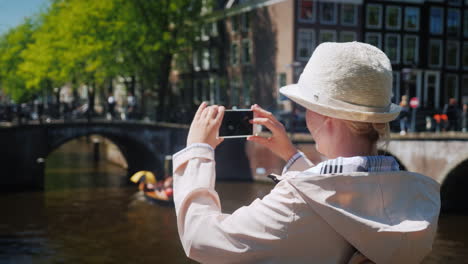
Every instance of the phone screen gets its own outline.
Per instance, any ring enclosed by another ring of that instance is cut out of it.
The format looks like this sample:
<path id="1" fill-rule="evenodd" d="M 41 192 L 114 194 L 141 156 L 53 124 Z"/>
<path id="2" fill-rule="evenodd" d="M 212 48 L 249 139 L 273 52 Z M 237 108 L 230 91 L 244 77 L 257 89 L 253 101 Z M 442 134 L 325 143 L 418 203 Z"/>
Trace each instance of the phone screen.
<path id="1" fill-rule="evenodd" d="M 248 121 L 253 119 L 253 110 L 226 110 L 224 114 L 223 120 L 220 128 L 219 135 L 221 137 L 227 138 L 246 137 L 253 135 L 253 125 Z"/>

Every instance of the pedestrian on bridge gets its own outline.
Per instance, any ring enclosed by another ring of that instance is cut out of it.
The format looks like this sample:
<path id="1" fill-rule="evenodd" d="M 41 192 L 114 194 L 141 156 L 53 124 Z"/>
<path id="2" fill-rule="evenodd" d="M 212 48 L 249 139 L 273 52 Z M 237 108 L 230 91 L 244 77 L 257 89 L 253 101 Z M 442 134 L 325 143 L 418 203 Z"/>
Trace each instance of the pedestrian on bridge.
<path id="1" fill-rule="evenodd" d="M 173 156 L 174 198 L 179 234 L 186 254 L 191 258 L 203 263 L 420 263 L 430 251 L 435 235 L 440 207 L 439 184 L 431 178 L 415 173 L 400 170 L 398 163 L 393 157 L 377 155 L 377 142 L 388 136 L 389 122 L 397 118 L 401 107 L 391 103 L 392 85 L 392 73 L 390 61 L 384 53 L 374 46 L 357 42 L 344 43 L 323 43 L 317 47 L 296 84 L 283 87 L 280 92 L 306 109 L 306 124 L 316 143 L 316 149 L 328 159 L 314 164 L 290 142 L 284 127 L 273 115 L 257 105 L 253 105 L 254 116 L 253 123 L 265 126 L 272 132 L 271 137 L 250 136 L 248 140 L 264 145 L 286 162 L 282 175 L 277 178 L 278 183 L 268 195 L 240 208 L 231 214 L 223 214 L 220 201 L 215 188 L 215 167 L 214 150 L 224 139 L 216 137 L 224 114 L 224 106 L 208 106 L 203 102 L 194 117 L 187 140 L 187 147 Z"/>

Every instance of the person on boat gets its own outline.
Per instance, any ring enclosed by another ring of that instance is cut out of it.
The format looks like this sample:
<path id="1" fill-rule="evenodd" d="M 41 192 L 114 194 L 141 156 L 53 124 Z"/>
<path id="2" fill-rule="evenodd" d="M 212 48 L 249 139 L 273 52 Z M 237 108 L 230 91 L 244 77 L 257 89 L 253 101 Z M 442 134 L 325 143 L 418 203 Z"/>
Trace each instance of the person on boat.
<path id="1" fill-rule="evenodd" d="M 391 103 L 392 91 L 392 71 L 389 59 L 380 49 L 364 43 L 350 42 L 346 43 L 324 43 L 318 46 L 301 74 L 298 83 L 281 88 L 280 92 L 295 102 L 306 108 L 306 124 L 316 143 L 315 148 L 328 159 L 315 165 L 291 143 L 282 124 L 269 112 L 256 105 L 252 107 L 254 114 L 253 123 L 266 126 L 272 133 L 270 139 L 252 135 L 248 140 L 264 145 L 284 160 L 286 164 L 277 184 L 268 195 L 236 210 L 231 214 L 223 214 L 220 201 L 215 188 L 215 167 L 214 150 L 224 139 L 216 137 L 225 111 L 223 106 L 201 104 L 192 122 L 187 139 L 187 147 L 173 156 L 174 198 L 179 235 L 187 257 L 205 263 L 420 263 L 431 250 L 436 231 L 440 206 L 439 184 L 435 180 L 420 174 L 400 170 L 398 162 L 392 156 L 379 156 L 376 143 L 389 135 L 389 122 L 397 118 L 401 107 Z"/>

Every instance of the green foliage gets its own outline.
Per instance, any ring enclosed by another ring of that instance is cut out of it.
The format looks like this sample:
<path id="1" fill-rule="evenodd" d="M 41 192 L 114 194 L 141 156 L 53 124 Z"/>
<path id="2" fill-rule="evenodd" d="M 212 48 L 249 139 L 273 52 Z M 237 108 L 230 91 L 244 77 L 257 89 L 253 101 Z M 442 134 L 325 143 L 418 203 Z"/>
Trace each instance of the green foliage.
<path id="1" fill-rule="evenodd" d="M 27 94 L 72 82 L 76 84 L 86 84 L 101 87 L 110 79 L 120 76 L 135 76 L 146 89 L 157 89 L 158 94 L 166 94 L 173 55 L 184 51 L 193 43 L 201 24 L 201 16 L 202 0 L 159 0 L 155 1 L 137 0 L 51 0 L 50 8 L 40 15 L 36 22 L 27 21 L 0 38 L 0 83 L 4 91 L 19 99 L 21 92 Z"/>
<path id="2" fill-rule="evenodd" d="M 21 55 L 22 51 L 25 50 L 32 41 L 32 35 L 34 28 L 32 20 L 26 20 L 23 24 L 7 32 L 0 40 L 0 85 L 5 93 L 10 94 L 13 99 L 14 100 L 19 102 L 28 100 L 31 93 L 25 89 L 27 80 L 19 71 L 19 67 L 24 61 Z"/>

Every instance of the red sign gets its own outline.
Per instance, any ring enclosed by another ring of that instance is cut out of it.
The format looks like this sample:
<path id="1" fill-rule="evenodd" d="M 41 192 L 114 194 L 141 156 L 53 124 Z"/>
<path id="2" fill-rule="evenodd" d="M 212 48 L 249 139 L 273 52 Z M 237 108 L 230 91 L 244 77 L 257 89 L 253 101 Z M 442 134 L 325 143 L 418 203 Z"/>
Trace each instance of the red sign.
<path id="1" fill-rule="evenodd" d="M 419 99 L 416 97 L 412 97 L 414 98 L 411 98 L 409 103 L 411 108 L 417 108 L 419 105 Z"/>

